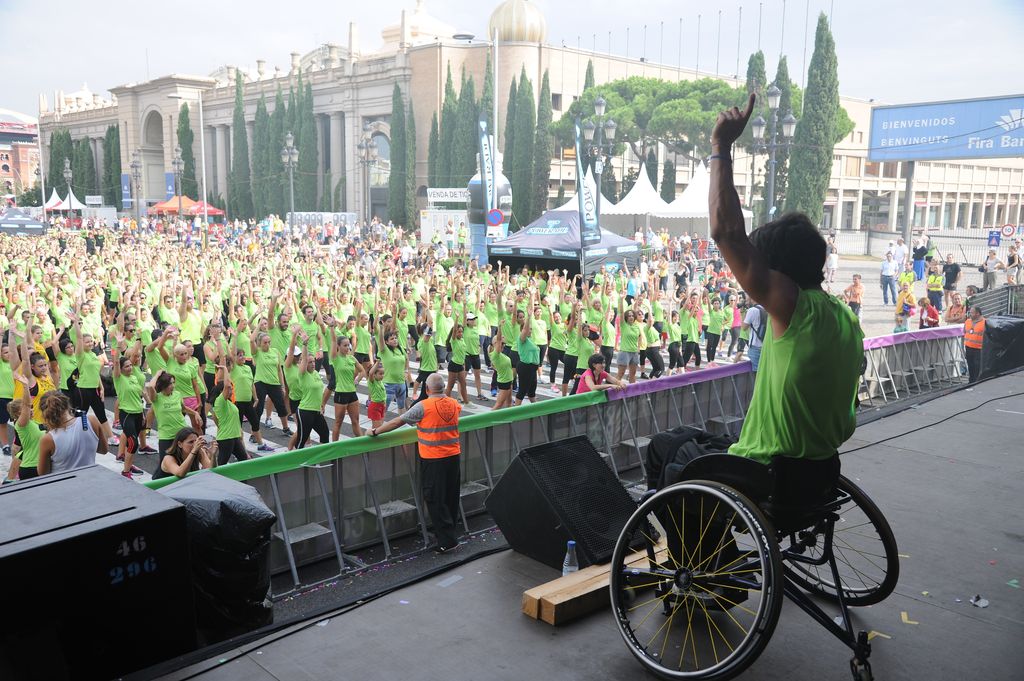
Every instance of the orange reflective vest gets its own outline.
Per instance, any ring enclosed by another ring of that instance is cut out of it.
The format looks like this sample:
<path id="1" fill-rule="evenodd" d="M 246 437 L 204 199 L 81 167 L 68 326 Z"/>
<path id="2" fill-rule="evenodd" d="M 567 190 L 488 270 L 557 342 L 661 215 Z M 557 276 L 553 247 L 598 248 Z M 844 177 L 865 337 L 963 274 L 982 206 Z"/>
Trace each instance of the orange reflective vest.
<path id="1" fill-rule="evenodd" d="M 985 328 L 985 319 L 982 317 L 977 323 L 972 319 L 968 318 L 965 323 L 964 330 L 964 343 L 967 348 L 981 349 L 982 345 Z"/>
<path id="2" fill-rule="evenodd" d="M 455 399 L 448 397 L 430 397 L 423 402 L 424 415 L 417 425 L 417 429 L 420 457 L 427 459 L 444 458 L 459 455 L 461 451 L 458 424 L 461 406 Z"/>

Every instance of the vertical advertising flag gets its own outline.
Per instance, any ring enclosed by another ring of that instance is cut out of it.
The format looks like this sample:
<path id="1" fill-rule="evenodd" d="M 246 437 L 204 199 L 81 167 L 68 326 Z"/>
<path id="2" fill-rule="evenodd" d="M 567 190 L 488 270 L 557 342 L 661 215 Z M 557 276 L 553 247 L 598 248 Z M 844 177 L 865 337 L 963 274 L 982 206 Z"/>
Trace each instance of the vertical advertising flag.
<path id="1" fill-rule="evenodd" d="M 122 198 L 122 204 L 126 205 L 130 203 L 132 198 L 131 193 L 130 175 L 126 173 L 122 173 L 120 179 Z"/>
<path id="2" fill-rule="evenodd" d="M 596 203 L 594 195 L 586 181 L 582 162 L 581 143 L 581 129 L 578 120 L 575 124 L 575 140 L 577 187 L 577 195 L 579 203 L 580 225 L 582 239 L 585 244 L 601 242 L 601 236 L 596 211 Z"/>
<path id="3" fill-rule="evenodd" d="M 484 210 L 495 207 L 496 203 L 494 199 L 495 187 L 493 150 L 491 146 L 491 138 L 487 131 L 487 121 L 482 119 L 478 121 L 480 161 L 480 173 L 484 202 Z"/>
<path id="4" fill-rule="evenodd" d="M 165 200 L 169 200 L 175 196 L 175 177 L 173 172 L 165 172 L 165 185 L 166 189 L 165 194 Z"/>

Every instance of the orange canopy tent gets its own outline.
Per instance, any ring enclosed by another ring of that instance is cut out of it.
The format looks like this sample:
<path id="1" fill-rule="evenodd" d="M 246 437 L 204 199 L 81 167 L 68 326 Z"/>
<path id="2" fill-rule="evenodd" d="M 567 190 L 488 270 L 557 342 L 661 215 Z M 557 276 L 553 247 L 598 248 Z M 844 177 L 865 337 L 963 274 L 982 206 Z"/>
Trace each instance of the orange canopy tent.
<path id="1" fill-rule="evenodd" d="M 176 214 L 179 208 L 179 199 L 181 208 L 184 213 L 189 213 L 190 209 L 197 204 L 195 201 L 186 196 L 174 196 L 160 203 L 156 204 L 148 209 L 147 214 L 169 213 Z"/>
<path id="2" fill-rule="evenodd" d="M 189 215 L 197 216 L 205 214 L 211 216 L 224 216 L 224 211 L 212 205 L 207 204 L 206 202 L 201 201 L 195 203 L 189 208 L 185 208 L 185 213 Z"/>

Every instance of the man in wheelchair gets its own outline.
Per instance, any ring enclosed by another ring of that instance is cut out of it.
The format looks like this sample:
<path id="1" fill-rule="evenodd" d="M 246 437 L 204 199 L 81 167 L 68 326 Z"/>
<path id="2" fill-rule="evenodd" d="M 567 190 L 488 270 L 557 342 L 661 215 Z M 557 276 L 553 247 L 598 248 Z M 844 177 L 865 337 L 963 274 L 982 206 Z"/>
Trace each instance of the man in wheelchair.
<path id="1" fill-rule="evenodd" d="M 895 542 L 887 523 L 870 499 L 840 474 L 838 449 L 856 430 L 855 404 L 863 358 L 863 336 L 858 319 L 846 304 L 821 289 L 827 244 L 805 214 L 787 213 L 747 234 L 733 178 L 732 147 L 750 119 L 755 99 L 751 94 L 743 112 L 736 107 L 719 115 L 712 136 L 710 203 L 711 234 L 741 287 L 768 312 L 769 320 L 751 401 L 739 438 L 735 443 L 686 426 L 654 437 L 648 449 L 648 494 L 619 537 L 613 557 L 611 594 L 619 628 L 634 655 L 650 670 L 665 678 L 727 679 L 741 672 L 761 653 L 778 619 L 783 593 L 855 651 L 851 669 L 856 679 L 871 679 L 866 633 L 855 634 L 846 607 L 880 602 L 892 591 L 898 572 Z M 843 624 L 835 623 L 803 591 L 839 602 Z M 650 615 L 659 609 L 667 618 L 660 623 Z M 855 530 L 842 536 L 839 525 Z M 871 543 L 861 552 L 860 541 Z"/>

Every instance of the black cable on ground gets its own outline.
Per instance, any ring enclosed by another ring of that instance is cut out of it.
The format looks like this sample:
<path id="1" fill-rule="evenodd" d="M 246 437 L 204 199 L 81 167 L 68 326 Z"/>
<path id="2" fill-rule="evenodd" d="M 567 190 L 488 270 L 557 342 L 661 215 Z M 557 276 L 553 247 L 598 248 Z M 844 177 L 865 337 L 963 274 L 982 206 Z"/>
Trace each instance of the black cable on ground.
<path id="1" fill-rule="evenodd" d="M 239 649 L 259 640 L 261 645 L 266 645 L 310 628 L 323 619 L 346 614 L 406 587 L 414 585 L 457 567 L 468 564 L 476 560 L 510 550 L 510 545 L 480 551 L 455 562 L 449 562 L 371 595 L 356 597 L 346 603 L 326 606 L 303 617 L 304 623 L 298 624 L 293 620 L 269 625 L 240 636 L 217 643 L 122 677 L 127 681 L 141 681 L 169 674 L 189 666 L 212 658 L 226 651 L 236 650 L 227 657 L 219 658 L 217 664 L 180 678 L 184 681 L 195 678 L 214 668 L 245 656 L 251 651 Z"/>

